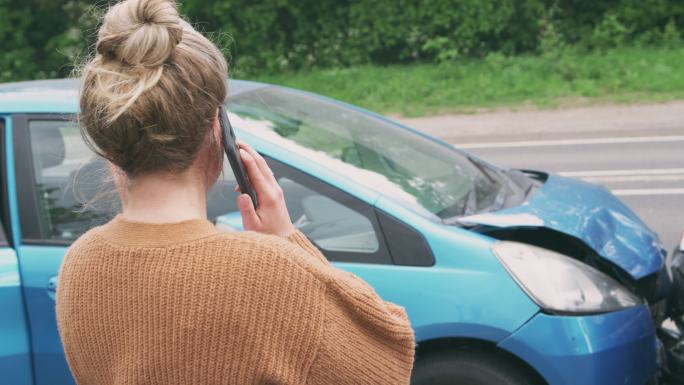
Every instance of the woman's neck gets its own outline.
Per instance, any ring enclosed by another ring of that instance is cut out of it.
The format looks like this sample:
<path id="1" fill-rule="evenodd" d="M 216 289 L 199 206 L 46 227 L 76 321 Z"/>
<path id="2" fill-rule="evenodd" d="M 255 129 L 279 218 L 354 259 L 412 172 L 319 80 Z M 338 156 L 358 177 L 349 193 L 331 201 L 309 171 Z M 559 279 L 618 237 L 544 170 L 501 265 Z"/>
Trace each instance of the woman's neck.
<path id="1" fill-rule="evenodd" d="M 194 219 L 206 219 L 206 192 L 205 184 L 191 170 L 181 173 L 157 173 L 139 176 L 128 180 L 126 184 L 119 189 L 121 197 L 124 218 L 134 221 L 153 223 L 168 223 Z"/>

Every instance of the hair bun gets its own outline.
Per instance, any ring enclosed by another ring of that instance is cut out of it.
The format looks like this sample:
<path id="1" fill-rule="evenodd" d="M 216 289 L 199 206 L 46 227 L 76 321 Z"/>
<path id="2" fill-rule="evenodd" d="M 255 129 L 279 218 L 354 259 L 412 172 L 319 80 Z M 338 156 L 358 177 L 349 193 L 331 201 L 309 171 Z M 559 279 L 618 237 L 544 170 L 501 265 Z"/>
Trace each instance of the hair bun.
<path id="1" fill-rule="evenodd" d="M 178 12 L 175 2 L 167 0 L 125 0 L 112 7 L 105 16 L 102 26 L 99 31 L 96 47 L 98 53 L 110 59 L 118 60 L 128 65 L 152 67 L 162 65 L 169 57 L 182 38 L 183 32 L 183 22 Z"/>

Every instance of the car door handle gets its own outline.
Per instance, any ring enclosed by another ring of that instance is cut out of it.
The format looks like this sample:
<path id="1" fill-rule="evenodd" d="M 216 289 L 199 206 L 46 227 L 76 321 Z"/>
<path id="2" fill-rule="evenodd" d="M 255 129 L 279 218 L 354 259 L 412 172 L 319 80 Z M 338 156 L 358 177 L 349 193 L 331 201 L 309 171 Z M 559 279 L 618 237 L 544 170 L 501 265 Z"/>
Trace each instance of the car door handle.
<path id="1" fill-rule="evenodd" d="M 58 284 L 58 276 L 54 276 L 49 279 L 47 286 L 47 291 L 49 296 L 54 300 L 56 295 L 56 292 Z"/>

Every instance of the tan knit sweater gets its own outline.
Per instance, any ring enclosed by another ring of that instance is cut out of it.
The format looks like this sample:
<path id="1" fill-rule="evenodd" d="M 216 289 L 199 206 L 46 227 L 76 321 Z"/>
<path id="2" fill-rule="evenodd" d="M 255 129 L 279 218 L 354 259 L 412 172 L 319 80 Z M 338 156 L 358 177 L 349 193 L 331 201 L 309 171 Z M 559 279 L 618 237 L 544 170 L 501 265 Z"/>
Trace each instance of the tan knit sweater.
<path id="1" fill-rule="evenodd" d="M 76 241 L 68 251 L 60 272 L 57 296 L 57 321 L 69 365 L 78 385 L 268 384 L 407 384 L 409 380 L 414 354 L 414 336 L 403 308 L 381 300 L 367 284 L 353 275 L 333 267 L 301 232 L 295 232 L 289 240 L 251 232 L 237 233 L 219 233 L 209 221 L 197 220 L 168 224 L 147 224 L 128 221 L 119 216 L 107 224 L 91 230 Z"/>

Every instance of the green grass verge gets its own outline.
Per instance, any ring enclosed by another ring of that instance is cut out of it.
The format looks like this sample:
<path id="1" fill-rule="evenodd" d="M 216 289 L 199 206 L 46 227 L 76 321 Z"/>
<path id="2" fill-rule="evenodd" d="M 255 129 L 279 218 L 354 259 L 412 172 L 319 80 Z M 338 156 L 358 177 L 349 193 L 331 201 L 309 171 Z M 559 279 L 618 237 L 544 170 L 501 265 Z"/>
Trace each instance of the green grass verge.
<path id="1" fill-rule="evenodd" d="M 466 112 L 503 107 L 517 108 L 526 106 L 553 107 L 566 104 L 605 102 L 640 102 L 661 101 L 684 98 L 684 47 L 672 49 L 658 48 L 624 48 L 601 53 L 568 53 L 556 55 L 507 57 L 495 54 L 482 59 L 436 64 L 419 64 L 399 66 L 364 66 L 342 69 L 331 69 L 257 76 L 255 80 L 284 85 L 319 93 L 383 113 L 416 116 L 454 112 Z"/>

